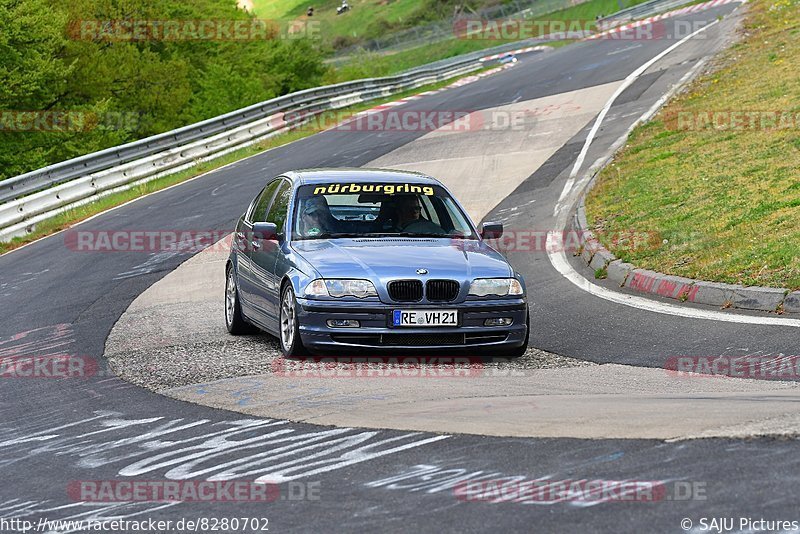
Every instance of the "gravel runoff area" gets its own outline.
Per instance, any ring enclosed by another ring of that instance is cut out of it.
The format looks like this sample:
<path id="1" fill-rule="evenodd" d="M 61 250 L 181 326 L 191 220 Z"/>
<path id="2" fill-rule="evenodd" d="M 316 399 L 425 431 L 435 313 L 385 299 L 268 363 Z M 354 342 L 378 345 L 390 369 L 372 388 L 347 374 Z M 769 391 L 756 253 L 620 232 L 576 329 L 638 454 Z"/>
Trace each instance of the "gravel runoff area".
<path id="1" fill-rule="evenodd" d="M 244 336 L 216 341 L 210 341 L 118 353 L 108 359 L 114 373 L 128 381 L 154 391 L 159 391 L 176 387 L 228 378 L 256 375 L 271 374 L 279 362 L 280 355 L 276 339 L 266 334 L 258 336 Z M 470 364 L 458 365 L 460 369 L 472 368 L 493 369 L 500 371 L 516 371 L 590 366 L 596 364 L 550 353 L 537 349 L 530 349 L 523 357 L 514 359 L 480 360 L 468 356 Z M 378 368 L 380 364 L 366 363 L 362 369 Z M 351 364 L 346 361 L 334 365 L 341 368 Z M 325 362 L 336 355 L 325 355 Z M 387 359 L 387 366 L 393 365 L 391 359 Z M 415 358 L 414 354 L 401 357 Z"/>
<path id="2" fill-rule="evenodd" d="M 330 379 L 331 374 L 356 377 L 369 376 L 361 363 L 355 376 L 351 360 L 332 367 L 311 366 L 312 376 L 288 371 L 296 365 L 282 360 L 275 339 L 267 335 L 231 337 L 223 326 L 224 259 L 200 253 L 140 295 L 118 321 L 107 340 L 106 353 L 111 369 L 125 380 L 175 399 L 249 415 L 324 425 L 520 437 L 631 438 L 679 439 L 736 435 L 773 435 L 797 428 L 792 418 L 797 397 L 797 383 L 732 379 L 723 381 L 716 377 L 676 379 L 662 369 L 640 368 L 614 364 L 598 365 L 533 349 L 518 359 L 474 362 L 477 373 L 459 369 L 458 375 L 440 367 L 425 373 L 443 376 L 433 382 L 412 367 L 411 378 L 398 381 L 382 370 L 377 380 Z M 762 422 L 766 417 L 776 418 L 768 427 Z M 407 376 L 404 365 L 398 375 Z"/>
<path id="3" fill-rule="evenodd" d="M 112 371 L 125 380 L 154 391 L 236 377 L 270 374 L 280 363 L 275 361 L 281 357 L 277 339 L 267 334 L 247 336 L 230 336 L 225 329 L 223 315 L 223 275 L 210 280 L 194 276 L 197 269 L 209 269 L 209 263 L 217 264 L 214 268 L 224 269 L 224 257 L 217 252 L 201 254 L 187 261 L 178 271 L 183 283 L 158 283 L 137 299 L 118 321 L 107 340 L 105 355 Z M 502 371 L 517 371 L 588 366 L 597 364 L 529 348 L 524 356 L 514 359 L 485 357 L 477 352 L 462 355 L 471 363 L 462 365 Z M 375 357 L 366 354 L 346 354 L 341 357 Z M 400 356 L 415 357 L 411 353 Z M 345 362 L 338 366 L 352 365 Z"/>

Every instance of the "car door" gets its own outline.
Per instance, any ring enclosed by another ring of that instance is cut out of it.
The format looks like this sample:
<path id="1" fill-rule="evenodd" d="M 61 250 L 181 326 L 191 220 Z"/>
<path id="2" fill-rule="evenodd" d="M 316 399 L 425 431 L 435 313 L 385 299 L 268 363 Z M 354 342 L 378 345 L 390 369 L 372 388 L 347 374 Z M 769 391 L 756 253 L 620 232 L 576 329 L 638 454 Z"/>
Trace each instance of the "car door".
<path id="1" fill-rule="evenodd" d="M 234 244 L 237 248 L 237 264 L 238 268 L 240 297 L 248 312 L 252 313 L 251 309 L 255 306 L 257 286 L 260 282 L 255 276 L 252 265 L 253 237 L 253 220 L 260 220 L 265 217 L 277 189 L 282 182 L 281 178 L 276 178 L 269 183 L 256 198 L 238 225 L 234 237 Z"/>
<path id="2" fill-rule="evenodd" d="M 256 211 L 253 222 L 267 222 L 274 223 L 278 230 L 278 241 L 272 241 L 260 240 L 252 249 L 250 255 L 252 274 L 255 281 L 255 290 L 253 296 L 253 303 L 264 318 L 267 325 L 277 329 L 280 280 L 276 273 L 275 269 L 278 259 L 282 253 L 281 244 L 285 236 L 288 207 L 293 191 L 292 185 L 288 180 L 283 179 L 275 194 L 268 211 L 262 219 L 257 218 L 261 215 Z"/>

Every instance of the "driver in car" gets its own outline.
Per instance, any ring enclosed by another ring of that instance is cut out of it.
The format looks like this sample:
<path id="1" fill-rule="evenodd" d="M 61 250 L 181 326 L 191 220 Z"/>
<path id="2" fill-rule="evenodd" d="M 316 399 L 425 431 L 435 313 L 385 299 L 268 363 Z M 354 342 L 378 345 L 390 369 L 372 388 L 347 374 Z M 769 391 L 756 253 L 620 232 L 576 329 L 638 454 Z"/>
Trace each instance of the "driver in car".
<path id="1" fill-rule="evenodd" d="M 418 196 L 414 195 L 400 196 L 398 202 L 398 222 L 397 226 L 400 231 L 404 232 L 428 234 L 438 234 L 445 235 L 446 233 L 442 227 L 435 223 L 421 216 L 422 207 Z"/>
<path id="2" fill-rule="evenodd" d="M 303 236 L 312 237 L 325 233 L 336 232 L 336 224 L 335 219 L 332 215 L 325 196 L 309 197 L 303 207 L 301 213 L 301 226 L 300 231 Z"/>

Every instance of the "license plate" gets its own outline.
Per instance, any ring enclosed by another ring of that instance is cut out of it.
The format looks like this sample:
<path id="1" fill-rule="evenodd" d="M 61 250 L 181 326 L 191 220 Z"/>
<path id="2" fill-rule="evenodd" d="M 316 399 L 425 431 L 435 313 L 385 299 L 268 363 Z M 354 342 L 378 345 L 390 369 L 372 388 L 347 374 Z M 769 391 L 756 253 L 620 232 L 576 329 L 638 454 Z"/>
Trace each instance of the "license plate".
<path id="1" fill-rule="evenodd" d="M 418 309 L 420 310 L 393 310 L 393 325 L 400 327 L 444 326 L 458 326 L 458 318 L 456 310 Z"/>

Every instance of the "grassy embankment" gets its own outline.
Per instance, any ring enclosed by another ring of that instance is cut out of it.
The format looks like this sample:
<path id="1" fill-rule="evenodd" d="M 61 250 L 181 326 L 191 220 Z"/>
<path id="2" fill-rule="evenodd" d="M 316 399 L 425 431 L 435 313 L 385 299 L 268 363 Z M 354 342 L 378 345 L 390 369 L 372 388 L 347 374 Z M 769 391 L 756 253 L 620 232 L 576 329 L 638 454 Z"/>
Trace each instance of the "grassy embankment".
<path id="1" fill-rule="evenodd" d="M 309 3 L 302 0 L 254 0 L 254 12 L 258 17 L 283 21 L 313 20 L 319 23 L 321 38 L 327 47 L 340 43 L 358 44 L 373 38 L 384 36 L 391 32 L 406 29 L 409 23 L 426 24 L 436 21 L 437 11 L 427 7 L 430 2 L 425 0 L 410 0 L 387 2 L 383 0 L 353 0 L 349 2 L 353 9 L 348 13 L 336 16 L 336 7 L 342 3 L 338 0 L 328 0 L 312 3 L 315 7 L 315 15 L 310 19 L 305 15 Z M 514 40 L 478 39 L 464 39 L 454 38 L 409 49 L 387 53 L 363 53 L 355 55 L 347 64 L 331 69 L 327 79 L 332 83 L 360 78 L 389 75 L 427 63 L 511 42 Z M 619 10 L 620 0 L 591 0 L 584 3 L 542 16 L 536 19 L 551 21 L 593 21 L 596 15 L 606 15 Z M 469 6 L 476 10 L 501 3 L 495 0 L 474 0 Z M 645 0 L 621 0 L 622 6 L 627 7 L 640 3 Z M 437 12 L 443 17 L 452 17 L 452 9 Z M 549 44 L 555 47 L 564 45 L 571 41 L 554 41 Z"/>
<path id="2" fill-rule="evenodd" d="M 687 92 L 674 100 L 650 123 L 637 128 L 613 164 L 604 169 L 586 203 L 589 224 L 595 228 L 600 240 L 622 259 L 640 267 L 670 274 L 721 282 L 800 289 L 800 75 L 800 0 L 753 0 L 750 5 L 742 39 L 719 57 L 718 69 L 696 81 Z M 612 236 L 629 231 L 654 232 L 660 235 L 661 246 L 647 248 L 615 249 Z"/>

